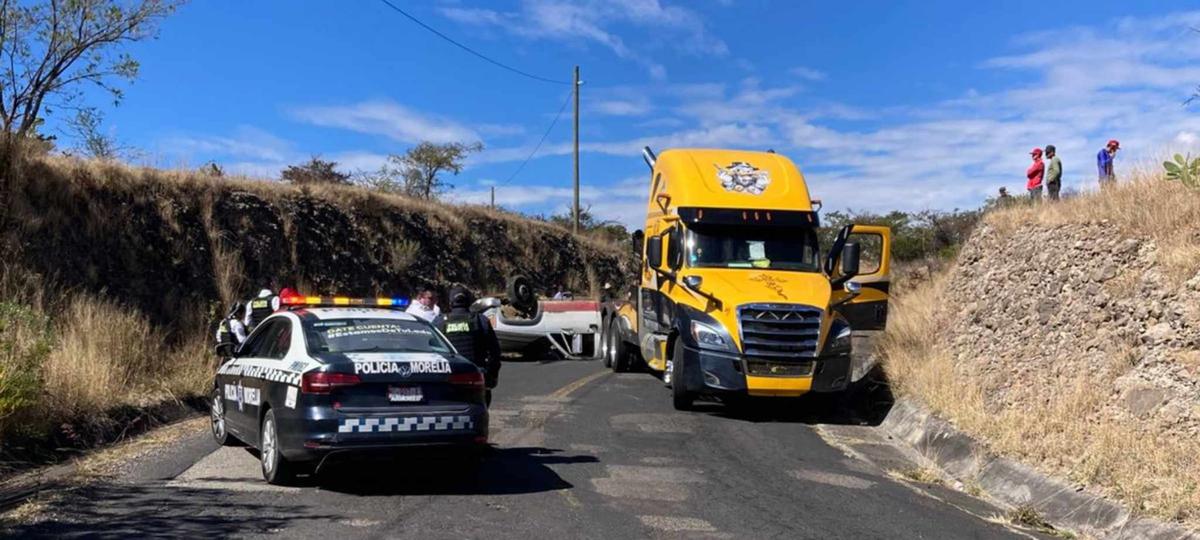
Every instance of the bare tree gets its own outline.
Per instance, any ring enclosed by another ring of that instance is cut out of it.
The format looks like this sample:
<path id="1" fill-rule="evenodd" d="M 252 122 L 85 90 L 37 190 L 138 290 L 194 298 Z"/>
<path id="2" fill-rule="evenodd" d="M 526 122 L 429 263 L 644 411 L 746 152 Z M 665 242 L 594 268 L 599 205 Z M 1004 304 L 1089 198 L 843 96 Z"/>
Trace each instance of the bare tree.
<path id="1" fill-rule="evenodd" d="M 452 186 L 441 177 L 442 173 L 447 172 L 456 175 L 461 172 L 465 158 L 470 154 L 484 149 L 482 143 L 461 143 L 457 142 L 440 144 L 425 141 L 410 149 L 402 156 L 389 156 L 389 163 L 399 170 L 403 178 L 406 192 L 412 196 L 427 199 L 432 199 Z"/>
<path id="2" fill-rule="evenodd" d="M 104 133 L 101 127 L 103 116 L 93 108 L 82 108 L 77 112 L 76 116 L 68 121 L 69 130 L 78 141 L 79 149 L 85 156 L 104 160 L 115 159 L 125 150 L 112 135 Z"/>
<path id="3" fill-rule="evenodd" d="M 129 2 L 114 0 L 45 0 L 33 2 L 14 0 L 0 0 L 0 127 L 6 133 L 24 137 L 32 135 L 52 106 L 74 107 L 81 95 L 80 83 L 92 83 L 106 91 L 119 103 L 123 92 L 112 83 L 114 79 L 132 80 L 137 75 L 139 63 L 121 49 L 122 45 L 155 36 L 158 22 L 180 4 L 182 0 L 140 0 Z"/>

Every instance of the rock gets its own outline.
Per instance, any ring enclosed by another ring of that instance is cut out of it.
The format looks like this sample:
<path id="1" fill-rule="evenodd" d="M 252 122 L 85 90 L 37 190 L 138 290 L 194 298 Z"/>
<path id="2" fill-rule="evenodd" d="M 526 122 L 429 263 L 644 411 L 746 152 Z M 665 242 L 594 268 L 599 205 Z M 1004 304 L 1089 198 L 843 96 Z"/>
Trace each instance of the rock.
<path id="1" fill-rule="evenodd" d="M 1142 338 L 1143 342 L 1152 343 L 1161 343 L 1170 339 L 1175 336 L 1175 332 L 1168 323 L 1163 322 L 1152 325 L 1144 331 Z"/>
<path id="2" fill-rule="evenodd" d="M 1124 400 L 1127 409 L 1136 416 L 1141 417 L 1145 416 L 1163 403 L 1166 398 L 1167 394 L 1165 390 L 1149 386 L 1140 386 L 1129 389 L 1126 393 Z"/>

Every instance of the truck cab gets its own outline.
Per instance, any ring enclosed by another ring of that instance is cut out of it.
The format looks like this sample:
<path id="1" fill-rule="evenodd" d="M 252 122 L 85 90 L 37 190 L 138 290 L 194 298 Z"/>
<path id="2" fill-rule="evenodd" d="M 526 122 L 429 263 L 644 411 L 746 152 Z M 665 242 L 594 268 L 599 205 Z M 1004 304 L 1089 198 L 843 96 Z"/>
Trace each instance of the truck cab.
<path id="1" fill-rule="evenodd" d="M 687 409 L 700 397 L 734 398 L 744 396 L 797 397 L 809 392 L 843 391 L 851 381 L 852 330 L 880 330 L 886 324 L 890 233 L 887 227 L 852 225 L 842 229 L 829 247 L 818 242 L 819 218 L 802 174 L 791 160 L 773 152 L 673 148 L 656 156 L 647 147 L 645 156 L 651 172 L 644 232 L 635 235 L 635 253 L 639 256 L 638 275 L 627 301 L 606 307 L 604 352 L 607 363 L 622 371 L 636 354 L 671 387 L 675 408 Z"/>

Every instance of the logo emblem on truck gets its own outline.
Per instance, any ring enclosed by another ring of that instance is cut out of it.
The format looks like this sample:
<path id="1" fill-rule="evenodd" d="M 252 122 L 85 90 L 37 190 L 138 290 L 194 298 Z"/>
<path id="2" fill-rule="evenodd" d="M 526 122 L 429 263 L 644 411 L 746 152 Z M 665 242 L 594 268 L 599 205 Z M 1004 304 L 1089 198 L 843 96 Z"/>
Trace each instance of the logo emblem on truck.
<path id="1" fill-rule="evenodd" d="M 723 186 L 727 191 L 757 195 L 761 195 L 771 181 L 768 172 L 756 168 L 746 162 L 734 162 L 725 168 L 715 164 L 717 171 L 717 176 Z"/>

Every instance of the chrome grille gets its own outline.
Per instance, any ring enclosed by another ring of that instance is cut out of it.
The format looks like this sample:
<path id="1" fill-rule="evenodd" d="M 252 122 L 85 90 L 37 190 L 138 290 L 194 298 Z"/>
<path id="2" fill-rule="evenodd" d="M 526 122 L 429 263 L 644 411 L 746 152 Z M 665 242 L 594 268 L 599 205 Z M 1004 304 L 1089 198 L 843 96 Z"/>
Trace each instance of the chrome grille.
<path id="1" fill-rule="evenodd" d="M 811 306 L 787 304 L 750 304 L 739 307 L 738 315 L 742 345 L 749 365 L 759 362 L 768 362 L 772 364 L 791 364 L 806 363 L 817 355 L 817 346 L 820 332 L 822 311 Z M 779 375 L 800 375 L 801 368 L 792 370 L 764 369 Z M 811 366 L 802 371 L 811 371 Z"/>

